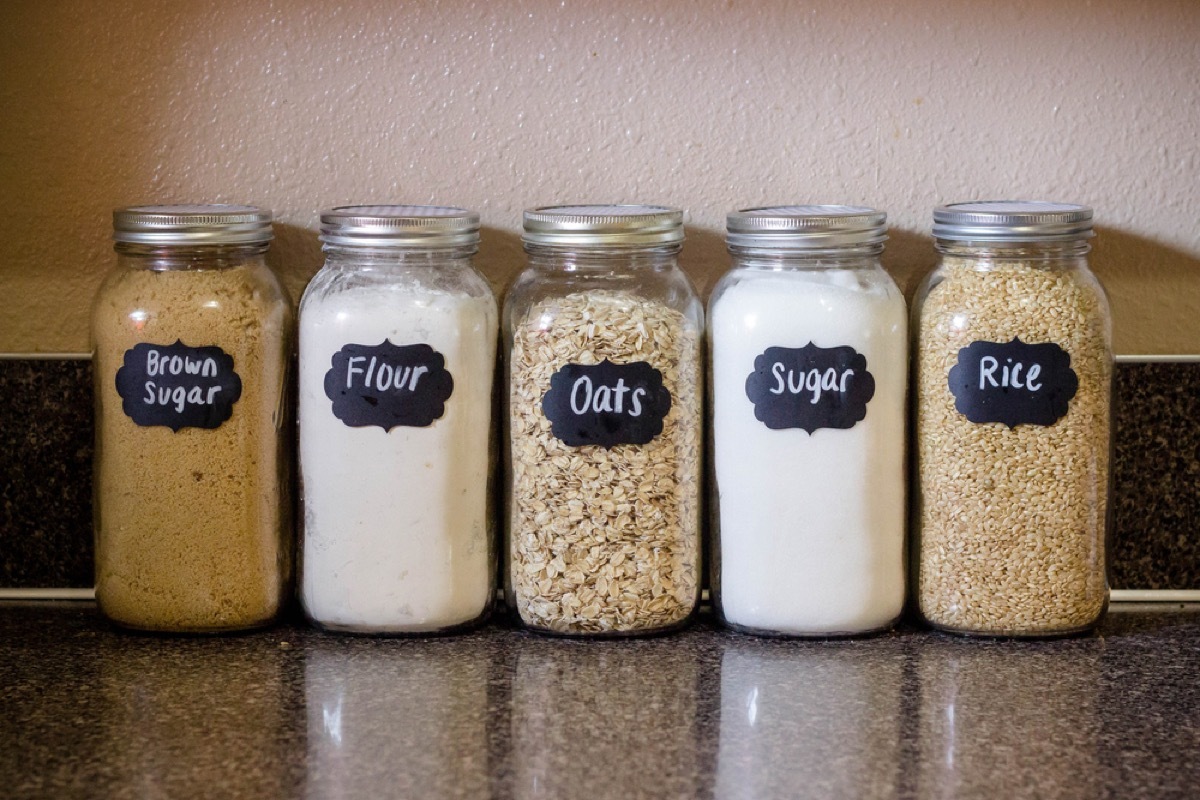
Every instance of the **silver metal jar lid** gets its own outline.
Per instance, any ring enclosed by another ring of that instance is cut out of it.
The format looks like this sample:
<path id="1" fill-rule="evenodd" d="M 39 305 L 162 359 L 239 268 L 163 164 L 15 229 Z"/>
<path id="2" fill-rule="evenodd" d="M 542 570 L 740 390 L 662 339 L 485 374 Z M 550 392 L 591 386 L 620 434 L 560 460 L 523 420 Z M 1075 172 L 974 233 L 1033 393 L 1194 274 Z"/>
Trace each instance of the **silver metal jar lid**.
<path id="1" fill-rule="evenodd" d="M 1087 238 L 1093 235 L 1093 209 L 1082 205 L 1034 201 L 981 201 L 945 205 L 934 209 L 933 236 L 938 239 L 963 242 L 1042 242 Z"/>
<path id="2" fill-rule="evenodd" d="M 525 245 L 564 246 L 648 246 L 678 244 L 684 240 L 683 214 L 680 209 L 654 205 L 565 205 L 534 208 L 524 212 L 524 240 Z"/>
<path id="3" fill-rule="evenodd" d="M 446 247 L 479 245 L 480 214 L 459 207 L 404 205 L 361 205 L 336 207 L 321 213 L 321 241 L 330 245 L 369 247 Z"/>
<path id="4" fill-rule="evenodd" d="M 270 242 L 273 238 L 270 212 L 253 206 L 224 204 L 135 206 L 116 210 L 113 215 L 114 241 L 124 243 L 171 245 L 247 244 Z"/>
<path id="5" fill-rule="evenodd" d="M 739 210 L 727 214 L 727 245 L 732 249 L 811 250 L 851 246 L 877 246 L 886 241 L 886 213 L 871 208 L 839 205 L 795 205 L 791 206 L 774 206 Z"/>

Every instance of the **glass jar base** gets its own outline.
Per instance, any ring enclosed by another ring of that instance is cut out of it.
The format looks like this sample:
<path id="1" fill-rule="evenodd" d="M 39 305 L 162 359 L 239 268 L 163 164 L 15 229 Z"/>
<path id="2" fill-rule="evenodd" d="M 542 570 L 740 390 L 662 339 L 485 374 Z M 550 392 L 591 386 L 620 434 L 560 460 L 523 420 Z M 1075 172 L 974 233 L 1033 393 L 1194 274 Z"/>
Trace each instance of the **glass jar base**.
<path id="1" fill-rule="evenodd" d="M 1068 628 L 1045 631 L 1015 631 L 1011 630 L 997 631 L 986 631 L 974 629 L 963 629 L 937 623 L 923 617 L 922 622 L 932 629 L 940 633 L 963 638 L 1004 639 L 1059 639 L 1085 636 L 1093 632 L 1101 621 L 1102 616 L 1085 625 Z"/>
<path id="2" fill-rule="evenodd" d="M 668 625 L 644 629 L 597 631 L 565 631 L 534 625 L 523 620 L 516 614 L 511 616 L 518 629 L 553 638 L 585 640 L 647 638 L 652 638 L 676 633 L 690 626 L 696 619 L 696 610 L 694 610 L 678 622 Z"/>
<path id="3" fill-rule="evenodd" d="M 138 624 L 116 619 L 105 614 L 101 611 L 101 616 L 111 625 L 122 632 L 139 635 L 169 637 L 173 636 L 200 637 L 234 636 L 254 633 L 274 626 L 281 620 L 278 614 L 268 619 L 236 626 L 206 627 L 191 626 L 167 627 Z"/>
<path id="4" fill-rule="evenodd" d="M 326 633 L 367 638 L 432 638 L 453 635 L 467 632 L 483 625 L 490 617 L 490 609 L 485 609 L 481 614 L 467 621 L 432 628 L 406 629 L 400 626 L 378 626 L 356 625 L 328 622 L 324 622 L 306 615 L 307 622 L 316 629 Z"/>
<path id="5" fill-rule="evenodd" d="M 819 632 L 803 632 L 783 631 L 744 625 L 727 621 L 718 616 L 717 620 L 721 626 L 736 633 L 763 638 L 811 640 L 836 639 L 868 638 L 887 634 L 895 628 L 899 621 L 899 616 L 883 625 L 859 630 Z"/>

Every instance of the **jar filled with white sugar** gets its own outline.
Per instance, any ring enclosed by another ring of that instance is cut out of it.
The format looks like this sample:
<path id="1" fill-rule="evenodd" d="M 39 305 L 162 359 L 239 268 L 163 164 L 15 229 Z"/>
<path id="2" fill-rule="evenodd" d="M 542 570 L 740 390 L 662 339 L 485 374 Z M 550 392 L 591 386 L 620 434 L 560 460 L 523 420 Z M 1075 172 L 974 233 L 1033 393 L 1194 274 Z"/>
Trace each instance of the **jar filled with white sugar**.
<path id="1" fill-rule="evenodd" d="M 321 237 L 328 260 L 309 285 L 301 301 L 299 411 L 302 494 L 301 602 L 311 621 L 326 629 L 385 634 L 440 632 L 479 622 L 488 612 L 495 592 L 493 519 L 490 486 L 492 459 L 492 396 L 498 313 L 490 287 L 470 263 L 479 241 L 479 215 L 459 208 L 414 206 L 355 206 L 336 208 L 321 214 Z"/>
<path id="2" fill-rule="evenodd" d="M 728 244 L 735 266 L 714 286 L 709 313 L 713 495 L 711 572 L 715 609 L 725 625 L 747 632 L 791 636 L 839 636 L 886 629 L 898 619 L 905 600 L 905 414 L 907 371 L 906 307 L 902 294 L 878 261 L 886 237 L 885 214 L 868 208 L 817 205 L 756 208 L 728 214 Z"/>
<path id="3" fill-rule="evenodd" d="M 980 635 L 1031 636 L 1060 635 L 1088 630 L 1098 622 L 1107 604 L 1106 543 L 1110 479 L 1112 354 L 1110 314 L 1104 292 L 1085 261 L 1093 228 L 1090 207 L 1037 202 L 977 202 L 936 208 L 933 232 L 943 260 L 919 291 L 916 307 L 915 399 L 917 597 L 924 620 L 943 630 Z"/>
<path id="4" fill-rule="evenodd" d="M 663 632 L 688 623 L 700 598 L 700 505 L 702 433 L 702 306 L 676 261 L 683 238 L 682 213 L 674 208 L 639 206 L 556 206 L 526 211 L 524 243 L 530 263 L 509 291 L 506 301 L 508 467 L 506 597 L 519 622 L 532 629 L 565 635 L 618 636 Z"/>

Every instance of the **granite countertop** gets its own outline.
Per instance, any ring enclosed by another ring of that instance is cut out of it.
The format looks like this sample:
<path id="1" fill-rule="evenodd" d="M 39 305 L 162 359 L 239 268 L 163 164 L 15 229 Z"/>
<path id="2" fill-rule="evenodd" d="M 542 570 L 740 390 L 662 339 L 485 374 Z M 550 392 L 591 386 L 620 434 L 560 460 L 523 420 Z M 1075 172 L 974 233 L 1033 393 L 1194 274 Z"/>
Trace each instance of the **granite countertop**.
<path id="1" fill-rule="evenodd" d="M 707 621 L 671 638 L 606 642 L 548 639 L 494 624 L 464 636 L 403 640 L 333 636 L 292 624 L 259 633 L 221 638 L 166 638 L 114 632 L 88 603 L 0 603 L 1 794 L 11 797 L 335 797 L 598 798 L 945 797 L 1193 797 L 1200 793 L 1200 606 L 1116 607 L 1093 637 L 1037 642 L 965 640 L 913 629 L 862 640 L 802 642 L 760 639 L 717 631 Z"/>

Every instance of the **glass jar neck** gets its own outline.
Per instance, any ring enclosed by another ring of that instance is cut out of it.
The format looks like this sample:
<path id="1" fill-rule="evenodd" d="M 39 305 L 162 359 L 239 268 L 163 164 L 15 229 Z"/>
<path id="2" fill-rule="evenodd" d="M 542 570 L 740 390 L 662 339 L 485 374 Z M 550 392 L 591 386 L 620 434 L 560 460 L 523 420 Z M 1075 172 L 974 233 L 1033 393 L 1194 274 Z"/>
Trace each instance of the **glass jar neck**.
<path id="1" fill-rule="evenodd" d="M 673 269 L 676 265 L 680 245 L 675 244 L 650 247 L 642 246 L 572 247 L 549 247 L 525 244 L 529 265 L 534 268 L 549 271 L 619 272 L 633 270 L 646 270 L 653 271 Z"/>
<path id="2" fill-rule="evenodd" d="M 326 244 L 323 248 L 326 255 L 325 266 L 337 269 L 360 269 L 383 270 L 426 266 L 430 267 L 467 266 L 478 249 L 476 245 L 431 248 L 403 247 L 364 247 Z"/>
<path id="3" fill-rule="evenodd" d="M 265 263 L 264 257 L 269 247 L 269 242 L 242 244 L 176 245 L 155 245 L 118 242 L 114 247 L 121 263 L 130 268 L 160 271 L 213 270 L 241 267 L 251 263 Z"/>
<path id="4" fill-rule="evenodd" d="M 844 247 L 815 250 L 794 250 L 730 247 L 737 268 L 769 270 L 838 270 L 882 268 L 880 262 L 881 246 L 864 247 Z"/>
<path id="5" fill-rule="evenodd" d="M 1085 258 L 1091 247 L 1088 239 L 1081 238 L 1054 242 L 967 242 L 936 239 L 936 247 L 945 259 L 953 261 L 961 260 L 971 262 L 972 268 L 985 269 L 1008 262 L 1019 262 L 1030 267 L 1049 269 L 1074 267 L 1085 263 Z"/>

